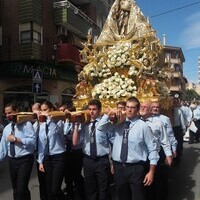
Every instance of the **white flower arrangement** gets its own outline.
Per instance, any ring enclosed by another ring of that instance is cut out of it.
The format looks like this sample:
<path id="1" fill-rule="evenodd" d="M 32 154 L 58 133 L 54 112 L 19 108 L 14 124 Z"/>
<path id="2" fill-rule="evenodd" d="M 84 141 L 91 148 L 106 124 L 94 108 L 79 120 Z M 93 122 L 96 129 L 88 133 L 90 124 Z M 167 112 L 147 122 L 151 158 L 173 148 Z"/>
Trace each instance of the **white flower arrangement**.
<path id="1" fill-rule="evenodd" d="M 132 76 L 138 75 L 139 71 L 139 68 L 135 66 L 131 66 L 129 69 L 128 73 L 131 77 Z"/>
<path id="2" fill-rule="evenodd" d="M 121 75 L 117 72 L 115 72 L 115 74 L 109 78 L 104 80 L 102 83 L 95 85 L 94 89 L 92 91 L 92 96 L 93 98 L 106 99 L 117 99 L 123 97 L 127 97 L 127 98 L 131 96 L 136 96 L 137 92 L 137 89 L 133 80 L 128 78 L 123 75 Z"/>
<path id="3" fill-rule="evenodd" d="M 129 57 L 129 48 L 131 44 L 127 43 L 119 43 L 121 44 L 117 44 L 112 46 L 108 48 L 108 57 L 107 64 L 110 69 L 117 67 L 124 68 L 125 65 L 129 65 L 130 64 Z"/>

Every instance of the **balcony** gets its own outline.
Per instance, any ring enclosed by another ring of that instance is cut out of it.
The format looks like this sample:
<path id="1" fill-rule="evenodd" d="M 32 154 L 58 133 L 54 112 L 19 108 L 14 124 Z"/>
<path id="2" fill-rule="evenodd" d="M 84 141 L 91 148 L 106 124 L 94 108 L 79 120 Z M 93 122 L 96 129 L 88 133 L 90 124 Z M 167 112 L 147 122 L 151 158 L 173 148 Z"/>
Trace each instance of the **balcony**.
<path id="1" fill-rule="evenodd" d="M 92 28 L 93 32 L 93 35 L 99 35 L 100 33 L 100 27 L 91 19 L 84 13 L 75 6 L 68 1 L 59 1 L 61 2 L 56 2 L 54 3 L 55 13 L 55 21 L 56 25 L 60 25 L 64 26 L 70 31 L 78 35 L 79 37 L 84 38 L 87 34 L 89 29 Z"/>
<path id="2" fill-rule="evenodd" d="M 20 2 L 19 0 L 19 19 L 20 23 L 26 23 L 31 21 L 38 22 L 36 23 L 41 24 L 41 9 L 42 11 L 41 2 L 40 0 L 28 0 L 30 1 L 25 0 L 21 0 Z"/>
<path id="3" fill-rule="evenodd" d="M 181 60 L 179 59 L 181 58 L 170 58 L 170 62 L 174 64 L 182 64 Z"/>
<path id="4" fill-rule="evenodd" d="M 42 58 L 42 48 L 40 44 L 37 44 L 33 42 L 29 42 L 29 43 L 20 44 L 19 51 L 20 59 L 34 59 L 38 60 Z"/>
<path id="5" fill-rule="evenodd" d="M 178 85 L 174 85 L 170 86 L 170 91 L 173 92 L 181 92 L 182 91 L 182 87 L 179 83 Z"/>
<path id="6" fill-rule="evenodd" d="M 73 45 L 65 43 L 59 43 L 57 46 L 56 56 L 57 60 L 56 58 L 58 64 L 67 63 L 65 62 L 70 62 L 75 64 L 79 64 L 80 62 L 79 54 L 79 50 Z"/>
<path id="7" fill-rule="evenodd" d="M 182 78 L 182 76 L 181 72 L 173 72 L 173 77 L 176 78 Z"/>

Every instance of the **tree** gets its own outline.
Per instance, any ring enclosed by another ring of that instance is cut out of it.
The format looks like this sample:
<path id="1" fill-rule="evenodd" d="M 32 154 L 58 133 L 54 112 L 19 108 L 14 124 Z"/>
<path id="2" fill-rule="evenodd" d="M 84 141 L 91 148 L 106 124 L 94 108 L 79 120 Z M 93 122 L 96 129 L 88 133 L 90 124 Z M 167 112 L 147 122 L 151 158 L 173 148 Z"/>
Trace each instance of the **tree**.
<path id="1" fill-rule="evenodd" d="M 196 99 L 200 99 L 200 95 L 193 89 L 186 89 L 186 93 L 185 98 L 187 101 L 191 101 L 195 99 L 198 100 Z"/>

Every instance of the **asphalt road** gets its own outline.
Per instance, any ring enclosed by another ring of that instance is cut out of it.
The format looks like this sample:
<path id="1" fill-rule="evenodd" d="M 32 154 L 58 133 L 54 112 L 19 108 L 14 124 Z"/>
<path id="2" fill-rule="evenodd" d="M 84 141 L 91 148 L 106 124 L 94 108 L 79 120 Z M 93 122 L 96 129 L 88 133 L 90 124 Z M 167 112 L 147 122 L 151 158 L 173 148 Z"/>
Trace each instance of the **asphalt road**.
<path id="1" fill-rule="evenodd" d="M 172 167 L 170 171 L 169 190 L 169 200 L 200 200 L 200 144 L 190 144 L 184 143 L 184 149 L 182 158 L 180 166 Z M 10 182 L 10 179 L 8 171 L 8 163 L 5 159 L 0 165 L 0 200 L 12 200 L 12 190 Z M 39 200 L 38 184 L 35 167 L 34 165 L 29 185 L 31 192 L 32 200 Z M 79 200 L 78 195 L 75 200 Z M 115 194 L 113 190 L 113 196 Z"/>

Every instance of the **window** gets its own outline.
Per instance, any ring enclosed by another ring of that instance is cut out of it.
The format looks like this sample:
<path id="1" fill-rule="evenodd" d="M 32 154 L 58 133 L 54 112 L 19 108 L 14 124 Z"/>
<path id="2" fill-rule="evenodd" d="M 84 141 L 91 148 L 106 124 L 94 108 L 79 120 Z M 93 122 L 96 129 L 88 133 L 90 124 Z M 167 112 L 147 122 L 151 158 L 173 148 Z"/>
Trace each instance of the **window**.
<path id="1" fill-rule="evenodd" d="M 175 72 L 180 72 L 180 66 L 177 64 L 175 64 L 174 67 Z"/>
<path id="2" fill-rule="evenodd" d="M 173 59 L 177 59 L 178 57 L 178 55 L 176 51 L 175 51 L 171 53 L 171 58 Z"/>
<path id="3" fill-rule="evenodd" d="M 20 37 L 19 39 L 20 43 L 34 42 L 35 43 L 41 44 L 42 42 L 41 34 L 42 32 L 42 27 L 41 27 L 38 25 L 34 23 L 26 23 L 24 24 L 20 24 L 19 27 Z"/>
<path id="4" fill-rule="evenodd" d="M 28 31 L 21 31 L 20 34 L 20 43 L 31 42 L 31 31 L 30 30 Z"/>
<path id="5" fill-rule="evenodd" d="M 40 44 L 41 42 L 41 33 L 37 32 L 38 31 L 33 31 L 33 42 L 38 43 Z"/>

